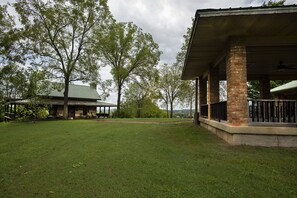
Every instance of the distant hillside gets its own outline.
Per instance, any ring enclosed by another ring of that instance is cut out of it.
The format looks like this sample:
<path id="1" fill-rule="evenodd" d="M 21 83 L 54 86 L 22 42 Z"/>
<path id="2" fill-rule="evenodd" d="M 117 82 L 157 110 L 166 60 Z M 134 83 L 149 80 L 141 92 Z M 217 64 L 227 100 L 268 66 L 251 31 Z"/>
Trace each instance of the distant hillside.
<path id="1" fill-rule="evenodd" d="M 181 110 L 174 110 L 173 113 L 174 117 L 188 117 L 190 114 L 190 109 L 183 109 Z M 192 110 L 192 117 L 194 113 L 194 110 Z"/>

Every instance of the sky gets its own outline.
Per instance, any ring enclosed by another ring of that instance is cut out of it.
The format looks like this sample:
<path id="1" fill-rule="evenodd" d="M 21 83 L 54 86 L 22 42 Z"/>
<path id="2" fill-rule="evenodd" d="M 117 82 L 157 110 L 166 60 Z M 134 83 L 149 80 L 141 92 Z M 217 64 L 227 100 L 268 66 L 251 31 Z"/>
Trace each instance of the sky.
<path id="1" fill-rule="evenodd" d="M 183 36 L 186 32 L 187 28 L 191 26 L 192 20 L 194 17 L 197 9 L 216 8 L 233 8 L 240 7 L 261 6 L 265 0 L 108 0 L 108 4 L 111 12 L 115 19 L 119 22 L 132 22 L 139 27 L 143 29 L 143 31 L 152 35 L 155 42 L 159 44 L 159 49 L 163 52 L 159 64 L 163 64 L 165 63 L 170 64 L 174 63 L 176 54 L 181 48 L 183 41 Z M 101 70 L 101 75 L 103 79 L 111 79 L 110 68 L 106 67 Z M 112 92 L 110 97 L 105 100 L 108 102 L 116 103 L 116 93 Z M 285 4 L 297 4 L 297 0 L 286 0 Z M 0 4 L 5 4 L 7 0 L 0 0 Z"/>

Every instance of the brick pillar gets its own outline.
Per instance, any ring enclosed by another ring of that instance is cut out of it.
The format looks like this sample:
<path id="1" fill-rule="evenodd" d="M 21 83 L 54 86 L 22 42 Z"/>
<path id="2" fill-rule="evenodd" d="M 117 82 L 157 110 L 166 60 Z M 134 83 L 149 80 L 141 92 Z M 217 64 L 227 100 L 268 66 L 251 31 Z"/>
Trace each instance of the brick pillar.
<path id="1" fill-rule="evenodd" d="M 262 78 L 260 81 L 260 99 L 270 99 L 270 80 L 267 78 Z"/>
<path id="2" fill-rule="evenodd" d="M 217 68 L 212 68 L 209 73 L 208 76 L 208 93 L 207 97 L 208 109 L 208 119 L 211 119 L 211 104 L 214 103 L 218 103 L 219 101 L 219 69 Z"/>
<path id="3" fill-rule="evenodd" d="M 247 72 L 246 59 L 247 61 L 246 54 L 246 48 L 244 43 L 238 40 L 235 40 L 230 42 L 229 48 L 227 54 L 226 65 L 227 87 L 227 120 L 230 125 L 239 126 L 246 126 L 248 123 L 247 88 Z"/>

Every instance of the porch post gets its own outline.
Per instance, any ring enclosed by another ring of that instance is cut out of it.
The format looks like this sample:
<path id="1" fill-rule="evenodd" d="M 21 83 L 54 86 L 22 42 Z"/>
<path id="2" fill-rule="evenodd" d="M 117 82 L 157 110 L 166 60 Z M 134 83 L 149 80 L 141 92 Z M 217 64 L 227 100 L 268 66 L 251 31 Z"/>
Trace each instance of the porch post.
<path id="1" fill-rule="evenodd" d="M 270 80 L 266 77 L 265 77 L 261 79 L 260 82 L 260 99 L 270 99 Z"/>
<path id="2" fill-rule="evenodd" d="M 247 61 L 246 54 L 246 47 L 244 43 L 240 40 L 232 40 L 229 44 L 229 48 L 227 52 L 226 66 L 227 86 L 227 120 L 230 125 L 239 126 L 246 126 L 248 123 L 248 113 L 247 90 L 247 72 L 246 59 Z"/>
<path id="3" fill-rule="evenodd" d="M 211 111 L 211 104 L 220 102 L 219 101 L 219 68 L 217 67 L 211 69 L 208 75 L 208 93 L 207 97 L 208 109 L 208 119 L 210 119 L 212 118 Z"/>

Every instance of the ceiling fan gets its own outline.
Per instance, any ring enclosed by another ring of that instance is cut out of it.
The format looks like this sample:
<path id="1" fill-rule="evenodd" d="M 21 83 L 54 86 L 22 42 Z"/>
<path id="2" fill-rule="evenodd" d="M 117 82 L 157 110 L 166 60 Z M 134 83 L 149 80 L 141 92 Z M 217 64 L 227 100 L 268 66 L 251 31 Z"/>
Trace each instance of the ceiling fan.
<path id="1" fill-rule="evenodd" d="M 297 66 L 295 65 L 286 65 L 282 63 L 284 62 L 280 61 L 279 62 L 278 66 L 277 64 L 277 69 L 278 71 L 291 70 L 297 70 Z"/>

